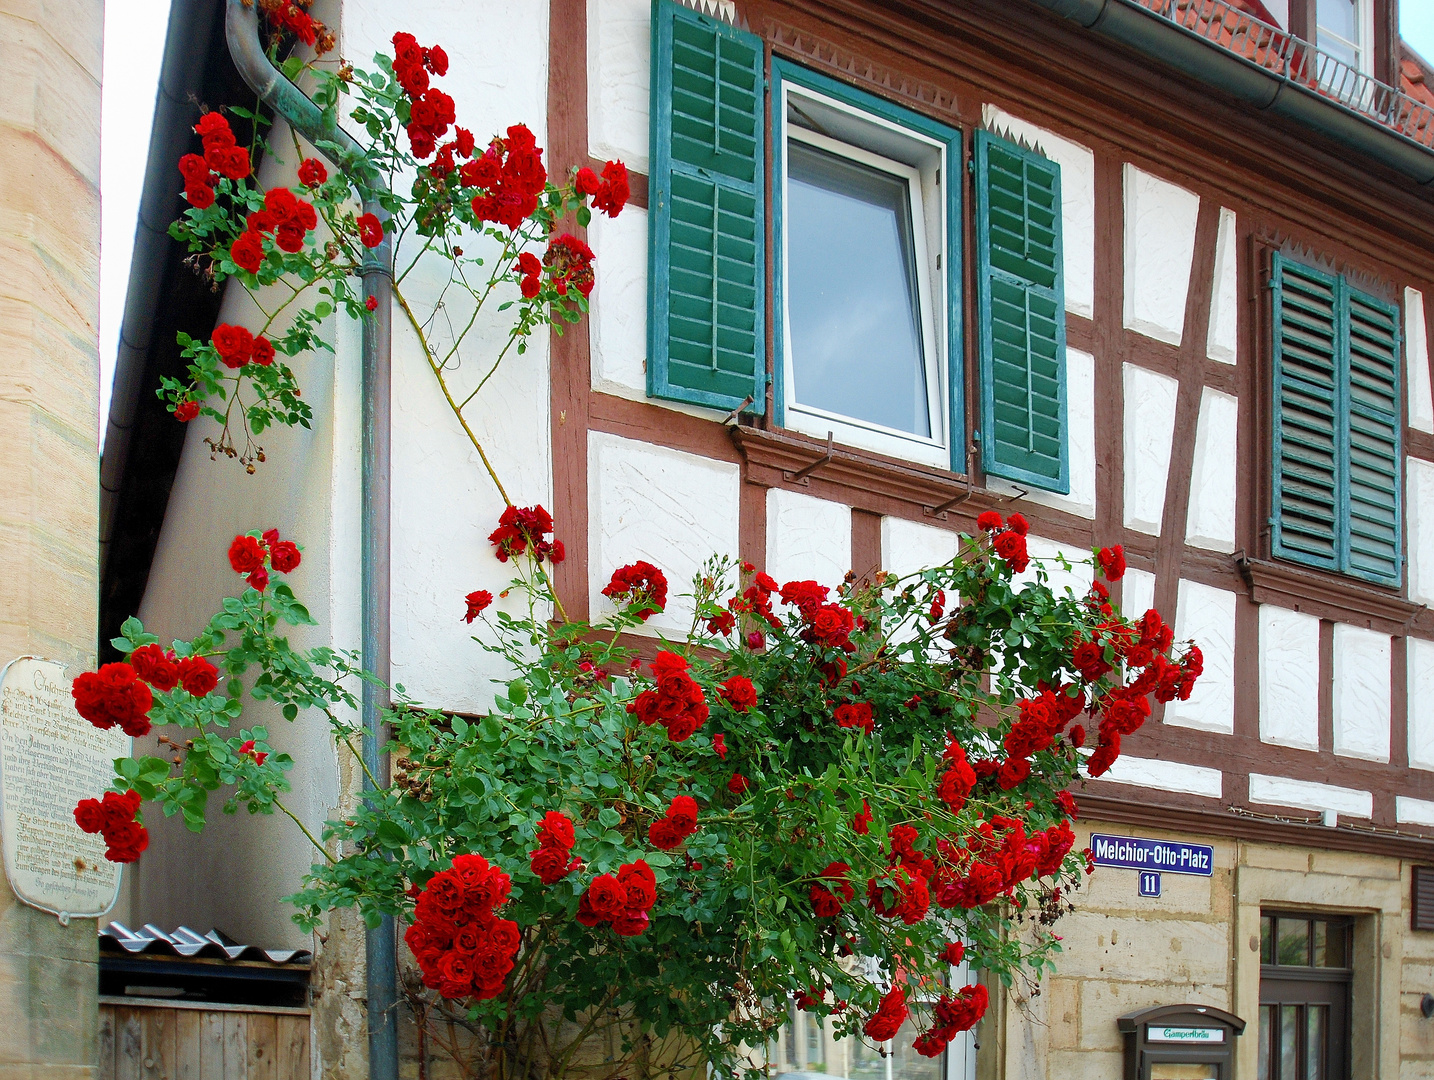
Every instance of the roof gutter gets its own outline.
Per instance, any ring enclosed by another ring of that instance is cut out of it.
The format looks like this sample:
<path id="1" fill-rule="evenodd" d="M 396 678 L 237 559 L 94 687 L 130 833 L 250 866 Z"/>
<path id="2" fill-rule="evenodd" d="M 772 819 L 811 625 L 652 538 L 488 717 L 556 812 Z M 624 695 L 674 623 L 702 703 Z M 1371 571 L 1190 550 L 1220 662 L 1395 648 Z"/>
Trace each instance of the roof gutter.
<path id="1" fill-rule="evenodd" d="M 1306 125 L 1345 146 L 1378 161 L 1424 185 L 1434 183 L 1434 153 L 1414 141 L 1352 111 L 1282 75 L 1271 72 L 1128 0 L 1031 0 L 1038 5 L 1114 41 L 1129 46 L 1254 107 Z"/>
<path id="2" fill-rule="evenodd" d="M 362 757 L 365 768 L 364 791 L 373 791 L 371 779 L 385 776 L 381 751 L 382 712 L 388 704 L 390 629 L 391 350 L 392 250 L 387 236 L 377 248 L 367 250 L 360 274 L 365 294 L 375 299 L 378 307 L 362 321 L 361 635 L 363 668 L 375 678 L 362 681 Z M 361 147 L 267 59 L 260 36 L 257 5 L 240 0 L 226 0 L 226 39 L 237 70 L 259 98 L 359 186 L 365 211 L 387 219 L 379 197 L 387 192 L 386 183 L 365 163 Z M 385 916 L 378 927 L 366 929 L 366 986 L 370 1080 L 398 1080 L 396 929 L 393 917 Z"/>
<path id="3" fill-rule="evenodd" d="M 202 85 L 214 8 L 204 3 L 174 3 L 171 8 L 157 94 L 144 185 L 137 221 L 100 469 L 100 569 L 105 572 L 115 529 L 119 496 L 128 463 L 132 434 L 139 408 L 163 276 L 160 270 L 171 242 L 167 227 L 179 214 L 178 188 L 171 181 L 175 163 L 186 151 L 191 133 L 186 117 Z"/>

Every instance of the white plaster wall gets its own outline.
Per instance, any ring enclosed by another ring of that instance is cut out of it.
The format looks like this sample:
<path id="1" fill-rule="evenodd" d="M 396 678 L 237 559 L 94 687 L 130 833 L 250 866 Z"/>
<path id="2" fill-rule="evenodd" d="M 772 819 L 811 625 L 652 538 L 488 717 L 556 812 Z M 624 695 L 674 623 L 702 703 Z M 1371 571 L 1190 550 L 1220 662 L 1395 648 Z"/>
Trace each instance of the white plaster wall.
<path id="1" fill-rule="evenodd" d="M 780 583 L 795 580 L 813 580 L 834 589 L 841 584 L 851 565 L 852 516 L 850 506 L 778 488 L 769 488 L 767 498 L 767 551 L 766 572 Z M 875 568 L 862 567 L 859 574 Z"/>
<path id="2" fill-rule="evenodd" d="M 987 486 L 991 490 L 1014 495 L 1024 489 L 1028 501 L 1061 510 L 1088 519 L 1095 517 L 1096 459 L 1094 427 L 1094 359 L 1091 354 L 1073 349 L 1067 349 L 1068 455 L 1070 473 L 1070 493 L 1062 494 L 1046 491 L 1027 485 L 1018 486 L 998 478 L 988 477 Z"/>
<path id="3" fill-rule="evenodd" d="M 1237 275 L 1238 235 L 1236 214 L 1222 206 L 1219 218 L 1211 309 L 1207 337 L 1207 357 L 1230 365 L 1237 363 L 1238 341 L 1238 300 Z"/>
<path id="4" fill-rule="evenodd" d="M 983 106 L 983 121 L 987 127 L 999 133 L 1006 133 L 1037 148 L 1048 158 L 1060 166 L 1061 178 L 1064 281 L 1066 310 L 1090 319 L 1094 311 L 1094 243 L 1095 171 L 1093 154 L 1090 149 L 1012 115 L 991 104 Z"/>
<path id="5" fill-rule="evenodd" d="M 478 712 L 491 702 L 494 680 L 506 681 L 507 671 L 471 640 L 475 628 L 463 623 L 463 594 L 482 587 L 498 595 L 511 579 L 511 568 L 495 560 L 486 539 L 505 505 L 438 389 L 413 331 L 396 305 L 393 322 L 392 678 L 428 705 Z M 480 145 L 513 123 L 525 123 L 546 147 L 548 9 L 483 0 L 456 8 L 451 0 L 411 0 L 399 10 L 379 0 L 349 0 L 344 4 L 341 52 L 363 64 L 375 51 L 392 52 L 391 34 L 402 27 L 424 44 L 442 42 L 451 59 L 450 73 L 436 84 L 454 97 L 459 123 L 473 131 Z M 512 352 L 465 414 L 509 494 L 517 505 L 552 504 L 548 336 L 537 334 L 522 357 Z M 451 366 L 450 385 L 460 401 L 476 384 L 504 343 L 510 318 L 492 301 Z M 403 290 L 420 317 L 431 311 L 447 280 L 440 260 L 422 261 L 403 282 Z M 445 352 L 468 312 L 451 291 L 445 297 L 446 317 L 435 323 L 429 339 L 434 348 Z M 517 298 L 516 284 L 507 284 L 493 294 L 496 301 Z M 497 604 L 526 612 L 520 594 Z M 395 260 L 402 266 L 409 243 L 399 248 Z M 474 237 L 471 251 L 493 246 Z M 557 521 L 555 534 L 560 540 L 568 523 Z M 530 58 L 514 66 L 513 56 Z"/>
<path id="6" fill-rule="evenodd" d="M 1175 627 L 1176 641 L 1193 639 L 1203 652 L 1204 672 L 1197 681 L 1189 700 L 1171 702 L 1166 707 L 1165 724 L 1226 733 L 1233 733 L 1235 593 L 1183 579 L 1179 583 Z"/>
<path id="7" fill-rule="evenodd" d="M 1408 714 L 1408 759 L 1411 767 L 1434 770 L 1434 641 L 1416 638 L 1407 638 Z"/>
<path id="8" fill-rule="evenodd" d="M 1401 796 L 1396 796 L 1396 822 L 1402 824 L 1414 824 L 1426 826 L 1434 826 L 1434 802 L 1422 800 Z"/>
<path id="9" fill-rule="evenodd" d="M 1196 795 L 1211 798 L 1221 798 L 1223 794 L 1223 773 L 1217 769 L 1170 761 L 1133 757 L 1123 753 L 1098 780 L 1114 783 Z"/>
<path id="10" fill-rule="evenodd" d="M 1128 568 L 1121 582 L 1122 594 L 1120 609 L 1128 619 L 1139 619 L 1147 610 L 1154 608 L 1155 574 L 1135 568 Z"/>
<path id="11" fill-rule="evenodd" d="M 1336 754 L 1383 762 L 1390 760 L 1390 727 L 1391 637 L 1353 625 L 1337 623 L 1334 629 L 1333 747 Z"/>
<path id="12" fill-rule="evenodd" d="M 1408 578 L 1410 599 L 1417 603 L 1434 604 L 1434 463 L 1413 457 L 1406 457 L 1406 498 Z"/>
<path id="13" fill-rule="evenodd" d="M 588 99 L 589 145 L 594 158 L 623 160 L 630 168 L 643 173 L 649 172 L 650 34 L 650 0 L 589 0 L 587 13 L 589 85 Z"/>
<path id="14" fill-rule="evenodd" d="M 1309 750 L 1319 749 L 1319 619 L 1313 616 L 1264 603 L 1259 609 L 1260 708 L 1259 720 L 1261 741 Z"/>
<path id="15" fill-rule="evenodd" d="M 1186 541 L 1192 545 L 1227 553 L 1235 550 L 1236 487 L 1236 459 L 1238 420 L 1238 399 L 1206 386 L 1202 391 L 1192 473 L 1192 485 L 1187 516 Z"/>
<path id="16" fill-rule="evenodd" d="M 333 319 L 326 328 L 336 342 L 338 355 L 312 354 L 289 361 L 314 412 L 312 429 L 276 427 L 261 436 L 267 459 L 249 476 L 236 461 L 212 459 L 203 437 L 217 435 L 217 425 L 203 417 L 190 423 L 139 614 L 147 629 L 165 640 L 192 638 L 227 597 L 241 593 L 245 585 L 228 564 L 226 551 L 235 534 L 274 527 L 303 546 L 302 565 L 286 578 L 319 624 L 286 630 L 294 647 L 358 647 L 358 329 L 346 319 Z M 208 826 L 203 834 L 191 834 L 179 819 L 147 814 L 152 843 L 141 862 L 128 870 L 114 917 L 121 921 L 220 926 L 241 939 L 276 946 L 312 948 L 312 939 L 294 926 L 282 897 L 294 892 L 313 860 L 309 845 L 286 817 L 220 813 L 220 800 L 211 800 Z M 283 800 L 313 831 L 319 829 L 339 801 L 339 760 L 323 715 L 306 712 L 291 724 L 272 705 L 247 700 L 242 727 L 266 726 L 273 749 L 293 755 L 292 790 Z M 258 178 L 267 186 L 294 182 L 292 145 L 287 129 L 280 123 L 270 135 L 277 152 L 266 156 Z M 218 321 L 258 328 L 264 320 L 245 290 L 227 286 Z M 136 754 L 157 754 L 156 733 L 134 742 Z"/>
<path id="17" fill-rule="evenodd" d="M 1161 529 L 1175 420 L 1179 381 L 1127 362 L 1124 367 L 1124 520 L 1127 527 L 1157 536 Z"/>
<path id="18" fill-rule="evenodd" d="M 1176 345 L 1181 344 L 1200 198 L 1186 189 L 1160 179 L 1128 163 L 1124 166 L 1124 266 L 1125 272 L 1124 325 L 1150 337 Z"/>
<path id="19" fill-rule="evenodd" d="M 1090 562 L 1090 549 L 1061 544 L 1052 540 L 1032 535 L 1027 537 L 1027 549 L 1032 562 L 1027 571 L 1014 576 L 1013 583 L 1017 586 L 1036 581 L 1037 565 L 1045 572 L 1048 585 L 1056 595 L 1062 596 L 1068 588 L 1077 599 L 1088 594 L 1093 578 L 1094 569 Z M 1059 560 L 1063 557 L 1070 565 L 1070 570 L 1063 567 Z"/>
<path id="20" fill-rule="evenodd" d="M 684 634 L 689 629 L 694 608 L 689 592 L 706 559 L 713 555 L 737 556 L 740 466 L 595 431 L 589 437 L 589 560 L 591 613 L 595 622 L 613 613 L 613 604 L 600 593 L 617 567 L 639 560 L 650 561 L 665 573 L 670 587 L 666 612 L 650 618 L 643 628 L 650 633 Z"/>
<path id="21" fill-rule="evenodd" d="M 628 206 L 615 220 L 600 213 L 592 215 L 588 239 L 595 253 L 595 285 L 590 301 L 591 372 L 593 389 L 637 400 L 646 400 L 647 306 L 647 211 L 640 207 Z"/>
<path id="22" fill-rule="evenodd" d="M 1369 791 L 1256 773 L 1249 775 L 1249 798 L 1252 803 L 1295 808 L 1311 811 L 1332 813 L 1367 819 L 1373 816 L 1373 797 Z"/>
<path id="23" fill-rule="evenodd" d="M 1408 390 L 1408 414 L 1410 427 L 1434 434 L 1434 393 L 1431 389 L 1431 376 L 1429 363 L 1427 325 L 1422 291 L 1405 288 L 1405 337 L 1408 372 L 1406 383 Z"/>
<path id="24" fill-rule="evenodd" d="M 959 553 L 959 534 L 951 530 L 895 517 L 882 517 L 881 537 L 883 569 L 901 576 L 951 562 Z"/>

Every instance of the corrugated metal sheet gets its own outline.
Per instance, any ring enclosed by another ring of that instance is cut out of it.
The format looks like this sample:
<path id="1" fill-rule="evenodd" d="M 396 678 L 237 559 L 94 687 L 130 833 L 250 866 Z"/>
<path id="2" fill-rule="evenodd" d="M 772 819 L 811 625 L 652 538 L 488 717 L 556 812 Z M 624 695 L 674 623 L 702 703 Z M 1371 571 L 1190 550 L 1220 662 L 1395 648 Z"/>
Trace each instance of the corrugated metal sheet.
<path id="1" fill-rule="evenodd" d="M 117 922 L 111 922 L 99 935 L 101 951 L 171 957 L 216 959 L 231 961 L 258 961 L 276 964 L 307 964 L 312 958 L 311 952 L 304 950 L 273 950 L 240 943 L 215 928 L 203 935 L 184 925 L 169 933 L 149 923 L 139 930 L 133 930 Z"/>

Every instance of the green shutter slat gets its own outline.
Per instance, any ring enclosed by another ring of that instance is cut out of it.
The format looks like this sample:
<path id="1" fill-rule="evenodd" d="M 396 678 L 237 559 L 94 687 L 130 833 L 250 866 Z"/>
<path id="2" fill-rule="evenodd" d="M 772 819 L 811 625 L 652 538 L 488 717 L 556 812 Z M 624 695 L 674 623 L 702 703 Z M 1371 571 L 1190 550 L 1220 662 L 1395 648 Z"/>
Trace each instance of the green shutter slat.
<path id="1" fill-rule="evenodd" d="M 1335 570 L 1341 562 L 1340 522 L 1344 486 L 1340 469 L 1341 443 L 1338 364 L 1339 330 L 1335 281 L 1276 257 L 1274 291 L 1275 413 L 1273 459 L 1275 468 L 1273 538 L 1274 554 Z"/>
<path id="2" fill-rule="evenodd" d="M 982 131 L 975 138 L 977 272 L 982 393 L 981 449 L 983 469 L 989 474 L 1063 493 L 1069 492 L 1069 467 L 1059 166 L 1039 155 Z"/>
<path id="3" fill-rule="evenodd" d="M 1399 584 L 1402 570 L 1400 500 L 1399 322 L 1397 308 L 1350 290 L 1344 279 L 1325 274 L 1275 255 L 1273 263 L 1273 332 L 1275 384 L 1273 546 L 1275 555 L 1389 584 Z"/>
<path id="4" fill-rule="evenodd" d="M 726 409 L 735 408 L 750 396 L 752 411 L 761 412 L 765 399 L 763 49 L 758 38 L 668 0 L 655 0 L 653 8 L 651 170 L 649 181 L 649 340 L 647 376 L 649 396 Z"/>
<path id="5" fill-rule="evenodd" d="M 1350 572 L 1380 582 L 1396 584 L 1401 580 L 1400 476 L 1399 317 L 1397 308 L 1347 289 L 1349 351 L 1348 366 L 1348 447 L 1349 459 L 1348 560 Z"/>

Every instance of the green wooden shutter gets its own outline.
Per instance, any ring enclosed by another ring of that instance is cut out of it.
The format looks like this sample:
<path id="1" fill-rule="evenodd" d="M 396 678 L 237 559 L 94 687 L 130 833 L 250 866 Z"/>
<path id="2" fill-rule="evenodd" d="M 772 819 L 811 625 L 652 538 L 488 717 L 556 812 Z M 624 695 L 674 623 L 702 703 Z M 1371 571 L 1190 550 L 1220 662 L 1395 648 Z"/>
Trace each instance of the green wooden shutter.
<path id="1" fill-rule="evenodd" d="M 651 170 L 649 180 L 649 344 L 647 377 L 648 395 L 731 410 L 751 395 L 753 412 L 763 411 L 765 391 L 763 212 L 764 208 L 763 49 L 760 39 L 669 0 L 655 0 L 653 11 Z"/>
<path id="2" fill-rule="evenodd" d="M 1401 418 L 1399 380 L 1400 333 L 1397 307 L 1351 290 L 1346 290 L 1348 355 L 1348 474 L 1347 567 L 1350 573 L 1386 584 L 1398 584 L 1401 579 L 1400 475 L 1400 428 Z"/>
<path id="3" fill-rule="evenodd" d="M 1383 584 L 1399 585 L 1402 572 L 1400 474 L 1400 335 L 1397 307 L 1350 289 L 1346 280 L 1299 265 L 1277 254 L 1273 257 L 1274 411 L 1272 549 L 1275 555 L 1319 567 L 1337 570 Z"/>
<path id="4" fill-rule="evenodd" d="M 1274 554 L 1331 569 L 1340 569 L 1340 510 L 1343 500 L 1341 433 L 1342 393 L 1339 280 L 1274 255 L 1274 352 L 1275 406 L 1273 420 L 1274 510 L 1272 532 Z"/>
<path id="5" fill-rule="evenodd" d="M 1036 153 L 980 130 L 975 139 L 977 274 L 982 395 L 980 436 L 983 468 L 988 474 L 1062 493 L 1069 492 L 1069 471 L 1060 177 L 1059 166 Z"/>

